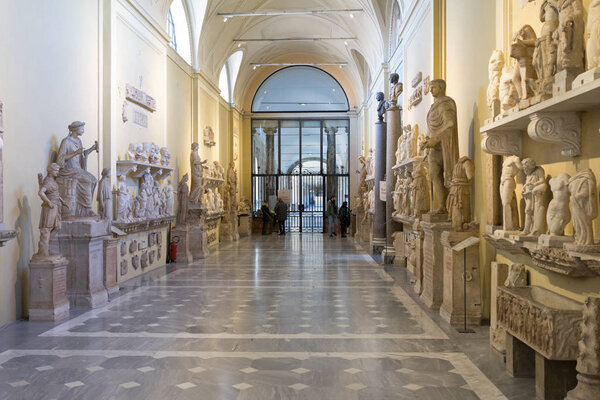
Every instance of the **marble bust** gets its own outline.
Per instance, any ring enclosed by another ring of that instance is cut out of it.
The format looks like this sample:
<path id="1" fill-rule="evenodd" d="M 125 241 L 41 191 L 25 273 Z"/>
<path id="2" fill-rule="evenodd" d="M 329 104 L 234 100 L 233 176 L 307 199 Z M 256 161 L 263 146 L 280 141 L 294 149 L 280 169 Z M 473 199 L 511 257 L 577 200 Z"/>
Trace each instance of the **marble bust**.
<path id="1" fill-rule="evenodd" d="M 396 73 L 391 73 L 389 79 L 391 85 L 390 98 L 387 109 L 390 110 L 397 110 L 401 108 L 398 105 L 398 100 L 401 95 L 403 91 L 403 84 L 399 82 L 399 75 Z"/>
<path id="2" fill-rule="evenodd" d="M 66 217 L 94 217 L 97 215 L 92 211 L 93 197 L 93 193 L 97 183 L 97 178 L 87 171 L 87 160 L 90 153 L 94 151 L 98 152 L 98 144 L 97 140 L 89 149 L 84 149 L 80 136 L 84 133 L 85 122 L 75 121 L 69 125 L 69 135 L 62 140 L 58 151 L 56 163 L 60 166 L 60 170 L 57 179 L 61 196 L 65 202 L 63 206 L 62 215 Z"/>
<path id="3" fill-rule="evenodd" d="M 384 117 L 386 110 L 386 102 L 384 99 L 384 93 L 382 92 L 377 92 L 375 97 L 378 102 L 377 112 L 378 114 L 378 119 L 379 123 L 384 121 Z"/>

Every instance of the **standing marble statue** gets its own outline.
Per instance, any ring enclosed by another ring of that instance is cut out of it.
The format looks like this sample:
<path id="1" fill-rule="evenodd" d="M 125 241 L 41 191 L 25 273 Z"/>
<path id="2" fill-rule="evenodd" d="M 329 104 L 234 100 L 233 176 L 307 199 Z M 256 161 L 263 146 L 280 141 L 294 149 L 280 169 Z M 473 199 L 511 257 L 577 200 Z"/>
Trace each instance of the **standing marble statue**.
<path id="1" fill-rule="evenodd" d="M 519 66 L 514 70 L 513 81 L 520 100 L 525 100 L 534 95 L 532 84 L 537 78 L 536 72 L 533 66 L 533 56 L 535 49 L 535 45 L 537 37 L 533 28 L 529 25 L 525 25 L 514 35 L 510 53 L 510 57 L 516 59 Z"/>
<path id="2" fill-rule="evenodd" d="M 52 236 L 56 235 L 61 228 L 61 205 L 64 205 L 59 193 L 59 187 L 55 178 L 59 175 L 60 165 L 53 163 L 47 166 L 47 173 L 46 177 L 42 179 L 42 174 L 38 174 L 39 189 L 38 194 L 42 201 L 42 209 L 39 226 L 40 232 L 40 239 L 37 252 L 35 257 L 47 258 L 51 256 L 49 249 L 49 242 Z"/>
<path id="3" fill-rule="evenodd" d="M 557 72 L 566 71 L 567 75 L 573 78 L 584 71 L 584 42 L 585 22 L 584 17 L 585 11 L 581 0 L 558 0 L 559 16 L 559 25 L 556 36 L 558 37 L 557 62 Z"/>
<path id="4" fill-rule="evenodd" d="M 98 145 L 97 141 L 88 149 L 84 149 L 80 137 L 84 132 L 85 123 L 80 121 L 75 121 L 69 125 L 69 135 L 62 140 L 58 151 L 56 163 L 61 167 L 58 176 L 56 180 L 59 186 L 60 193 L 65 202 L 62 211 L 62 215 L 66 217 L 92 217 L 96 215 L 92 210 L 93 198 L 93 194 L 98 180 L 91 173 L 87 172 L 87 160 L 90 153 L 94 151 L 98 152 Z"/>
<path id="5" fill-rule="evenodd" d="M 452 226 L 455 231 L 463 231 L 465 224 L 471 222 L 471 204 L 470 199 L 471 195 L 470 190 L 474 176 L 475 171 L 475 167 L 473 162 L 470 158 L 465 156 L 459 159 L 453 169 L 453 174 L 446 206 L 449 213 L 449 219 L 452 223 Z"/>
<path id="6" fill-rule="evenodd" d="M 413 180 L 412 185 L 412 206 L 411 215 L 419 218 L 423 214 L 429 211 L 430 204 L 429 187 L 425 166 L 420 162 L 413 166 L 412 175 Z"/>
<path id="7" fill-rule="evenodd" d="M 514 71 L 515 67 L 511 65 L 506 65 L 503 69 L 500 79 L 499 93 L 501 106 L 501 110 L 505 113 L 516 106 L 518 99 L 518 93 L 515 85 L 513 79 Z"/>
<path id="8" fill-rule="evenodd" d="M 127 187 L 126 182 L 126 177 L 123 175 L 118 177 L 117 192 L 116 190 L 117 200 L 117 213 L 116 220 L 120 222 L 130 222 L 132 215 L 132 200 L 131 195 Z"/>
<path id="9" fill-rule="evenodd" d="M 214 173 L 215 178 L 220 179 L 224 179 L 224 168 L 220 163 L 219 161 L 215 161 L 213 162 L 214 166 Z"/>
<path id="10" fill-rule="evenodd" d="M 503 230 L 508 231 L 516 230 L 519 225 L 517 202 L 515 194 L 516 184 L 515 178 L 519 172 L 519 171 L 523 169 L 520 158 L 517 156 L 509 156 L 503 162 L 500 187 L 500 195 L 503 213 Z"/>
<path id="11" fill-rule="evenodd" d="M 378 114 L 378 119 L 379 123 L 384 121 L 384 116 L 386 112 L 386 105 L 387 103 L 384 99 L 384 93 L 382 92 L 377 92 L 375 97 L 378 102 L 377 112 Z"/>
<path id="12" fill-rule="evenodd" d="M 402 181 L 402 189 L 401 210 L 401 214 L 404 216 L 410 215 L 411 194 L 412 194 L 411 190 L 412 184 L 412 177 L 409 172 L 407 167 L 403 170 Z"/>
<path id="13" fill-rule="evenodd" d="M 189 199 L 190 203 L 197 204 L 204 192 L 204 165 L 209 162 L 206 160 L 202 161 L 198 152 L 199 147 L 198 143 L 194 142 L 191 147 L 192 151 L 190 157 L 190 165 L 192 177 L 191 186 L 191 193 Z"/>
<path id="14" fill-rule="evenodd" d="M 165 215 L 169 216 L 173 215 L 174 201 L 174 197 L 172 184 L 171 180 L 169 180 L 163 190 L 164 191 L 165 203 Z"/>
<path id="15" fill-rule="evenodd" d="M 564 235 L 564 229 L 571 217 L 571 213 L 569 207 L 569 196 L 570 196 L 568 187 L 570 178 L 571 178 L 568 174 L 562 173 L 550 179 L 549 184 L 553 197 L 548 206 L 547 221 L 550 235 L 555 236 L 560 236 Z"/>
<path id="16" fill-rule="evenodd" d="M 394 175 L 396 176 L 396 180 L 395 187 L 393 195 L 393 199 L 394 211 L 393 215 L 400 215 L 402 210 L 401 208 L 402 194 L 402 178 L 400 170 L 394 170 Z"/>
<path id="17" fill-rule="evenodd" d="M 171 155 L 167 147 L 163 147 L 160 149 L 161 159 L 161 165 L 164 166 L 168 166 L 170 165 Z"/>
<path id="18" fill-rule="evenodd" d="M 574 245 L 589 246 L 594 245 L 593 226 L 593 221 L 598 215 L 598 198 L 595 174 L 590 169 L 586 169 L 573 176 L 569 181 L 568 188 L 571 195 L 570 196 L 574 234 L 575 238 Z"/>
<path id="19" fill-rule="evenodd" d="M 387 110 L 396 110 L 400 108 L 397 103 L 399 98 L 403 91 L 403 84 L 399 82 L 399 75 L 396 73 L 391 73 L 389 79 L 391 85 L 390 100 L 389 99 Z"/>
<path id="20" fill-rule="evenodd" d="M 503 52 L 500 50 L 494 50 L 489 60 L 488 67 L 489 84 L 487 90 L 487 105 L 492 117 L 493 118 L 497 116 L 500 112 L 500 81 L 505 62 Z"/>
<path id="21" fill-rule="evenodd" d="M 189 193 L 188 182 L 187 184 L 189 178 L 187 172 L 179 182 L 177 194 L 178 196 L 178 207 L 177 220 L 176 218 L 177 225 L 186 225 L 187 221 L 187 217 L 189 204 Z"/>
<path id="22" fill-rule="evenodd" d="M 110 168 L 104 168 L 102 171 L 102 177 L 99 183 L 97 198 L 98 204 L 98 208 L 101 219 L 111 221 L 113 218 L 113 211 Z"/>
<path id="23" fill-rule="evenodd" d="M 556 60 L 557 62 L 557 50 L 558 44 L 556 32 L 559 26 L 559 17 L 557 5 L 555 0 L 545 0 L 542 4 L 540 10 L 540 19 L 543 24 L 539 38 L 535 41 L 535 49 L 533 55 L 533 66 L 537 74 L 536 89 L 535 87 L 536 94 L 548 98 L 552 96 L 554 77 L 557 71 Z"/>
<path id="24" fill-rule="evenodd" d="M 587 67 L 588 70 L 594 69 L 600 67 L 600 0 L 592 0 L 588 10 L 587 33 L 586 53 Z"/>
<path id="25" fill-rule="evenodd" d="M 396 164 L 400 164 L 403 160 L 403 154 L 404 140 L 404 136 L 401 132 L 397 140 L 397 148 L 396 152 L 395 152 Z"/>
<path id="26" fill-rule="evenodd" d="M 522 161 L 523 169 L 526 175 L 526 180 L 522 190 L 522 194 L 525 201 L 525 220 L 523 230 L 523 235 L 540 235 L 545 233 L 547 228 L 546 223 L 546 198 L 547 184 L 545 178 L 545 171 L 541 166 L 537 166 L 534 160 L 527 158 Z"/>
<path id="27" fill-rule="evenodd" d="M 429 149 L 428 159 L 430 178 L 432 181 L 434 193 L 438 196 L 438 206 L 432 213 L 441 214 L 446 212 L 445 205 L 446 207 L 447 190 L 452 179 L 452 170 L 459 158 L 458 147 L 457 116 L 457 109 L 454 100 L 446 95 L 446 84 L 444 80 L 440 79 L 431 80 L 431 93 L 435 100 L 428 112 L 427 117 L 427 122 L 429 133 L 429 137 L 424 141 L 423 146 Z"/>
<path id="28" fill-rule="evenodd" d="M 373 177 L 374 173 L 374 158 L 373 149 L 370 149 L 366 159 L 365 162 L 366 167 L 367 177 Z"/>

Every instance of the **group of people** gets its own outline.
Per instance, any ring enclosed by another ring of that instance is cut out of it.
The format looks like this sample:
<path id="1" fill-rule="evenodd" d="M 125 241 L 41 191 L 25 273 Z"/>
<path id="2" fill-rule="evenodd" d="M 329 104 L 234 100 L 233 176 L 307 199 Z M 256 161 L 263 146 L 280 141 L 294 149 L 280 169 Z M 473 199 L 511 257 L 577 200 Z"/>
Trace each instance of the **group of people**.
<path id="1" fill-rule="evenodd" d="M 330 237 L 337 236 L 337 230 L 338 218 L 340 224 L 341 238 L 347 237 L 347 230 L 350 225 L 350 210 L 346 201 L 343 202 L 341 207 L 338 208 L 336 201 L 336 196 L 331 196 L 327 204 L 327 215 L 329 223 L 329 229 Z M 279 235 L 286 235 L 285 223 L 288 215 L 288 205 L 279 197 L 272 213 L 266 201 L 261 204 L 261 210 L 263 222 L 262 231 L 263 236 L 267 234 L 269 225 L 272 220 L 276 221 L 279 229 Z"/>

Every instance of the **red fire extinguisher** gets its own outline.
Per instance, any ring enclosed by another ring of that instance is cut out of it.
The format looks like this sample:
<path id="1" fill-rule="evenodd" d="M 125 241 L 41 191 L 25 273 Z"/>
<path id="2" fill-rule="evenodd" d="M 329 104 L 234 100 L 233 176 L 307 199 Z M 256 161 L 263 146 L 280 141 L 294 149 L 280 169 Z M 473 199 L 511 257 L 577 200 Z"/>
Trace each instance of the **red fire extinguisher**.
<path id="1" fill-rule="evenodd" d="M 170 262 L 176 262 L 177 254 L 177 250 L 179 239 L 179 237 L 173 237 L 171 242 L 170 245 Z"/>

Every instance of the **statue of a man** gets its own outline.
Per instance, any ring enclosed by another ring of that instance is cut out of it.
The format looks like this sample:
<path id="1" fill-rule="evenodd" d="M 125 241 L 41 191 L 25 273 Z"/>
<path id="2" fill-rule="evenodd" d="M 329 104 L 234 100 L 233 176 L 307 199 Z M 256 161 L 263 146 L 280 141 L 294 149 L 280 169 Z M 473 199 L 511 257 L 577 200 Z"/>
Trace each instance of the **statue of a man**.
<path id="1" fill-rule="evenodd" d="M 378 114 L 378 119 L 379 123 L 384 121 L 384 117 L 386 110 L 386 102 L 384 99 L 384 93 L 382 92 L 377 92 L 376 95 L 376 99 L 378 102 L 377 112 Z"/>
<path id="2" fill-rule="evenodd" d="M 61 204 L 63 202 L 59 194 L 59 188 L 56 181 L 60 168 L 59 164 L 53 163 L 47 166 L 47 175 L 42 181 L 42 173 L 38 174 L 39 191 L 38 194 L 42 201 L 42 209 L 39 226 L 40 232 L 40 238 L 38 250 L 35 256 L 40 257 L 48 257 L 51 255 L 49 251 L 49 241 L 61 228 Z"/>
<path id="3" fill-rule="evenodd" d="M 545 200 L 545 195 L 547 188 L 544 169 L 536 164 L 534 160 L 530 158 L 526 158 L 522 162 L 523 169 L 526 175 L 526 180 L 522 190 L 522 194 L 525 201 L 525 221 L 523 231 L 523 235 L 540 235 L 546 233 L 546 212 L 547 206 Z"/>
<path id="4" fill-rule="evenodd" d="M 104 168 L 102 171 L 102 177 L 99 184 L 98 192 L 97 196 L 98 204 L 98 208 L 100 215 L 103 220 L 107 220 L 111 221 L 113 218 L 113 207 L 112 200 L 111 179 L 110 168 Z"/>
<path id="5" fill-rule="evenodd" d="M 187 217 L 189 201 L 189 190 L 187 182 L 189 178 L 187 173 L 185 174 L 179 183 L 177 197 L 178 195 L 178 206 L 177 221 L 177 225 L 186 225 L 187 221 Z"/>
<path id="6" fill-rule="evenodd" d="M 523 167 L 518 156 L 509 156 L 503 162 L 500 187 L 500 195 L 503 212 L 503 228 L 505 231 L 509 231 L 517 229 L 519 224 L 517 203 L 515 195 L 516 184 L 515 177 Z"/>
<path id="7" fill-rule="evenodd" d="M 90 153 L 94 151 L 98 152 L 98 145 L 97 141 L 88 149 L 84 149 L 80 137 L 84 132 L 85 122 L 75 121 L 69 125 L 69 135 L 62 140 L 58 151 L 56 163 L 61 167 L 57 179 L 61 196 L 65 201 L 62 211 L 63 216 L 78 217 L 91 217 L 96 216 L 92 210 L 93 194 L 98 180 L 91 173 L 87 172 L 87 160 Z"/>
<path id="8" fill-rule="evenodd" d="M 401 95 L 403 91 L 403 84 L 399 82 L 399 75 L 396 73 L 391 73 L 389 79 L 391 85 L 390 100 L 388 104 L 388 110 L 396 110 L 400 108 L 397 104 L 398 100 Z"/>
<path id="9" fill-rule="evenodd" d="M 430 176 L 432 181 L 434 193 L 437 195 L 437 207 L 432 213 L 442 214 L 446 212 L 446 207 L 447 189 L 451 184 L 453 167 L 459 159 L 458 144 L 457 119 L 457 109 L 454 100 L 445 94 L 446 88 L 446 84 L 444 80 L 440 79 L 436 79 L 431 81 L 430 87 L 431 93 L 435 100 L 427 115 L 427 123 L 429 132 L 429 136 L 423 143 L 423 147 L 428 148 L 429 152 L 428 159 Z"/>
<path id="10" fill-rule="evenodd" d="M 203 194 L 204 190 L 204 184 L 203 180 L 204 172 L 204 165 L 209 161 L 207 160 L 202 161 L 198 152 L 199 147 L 198 143 L 194 142 L 191 147 L 192 151 L 190 157 L 190 165 L 192 177 L 191 186 L 191 193 L 189 197 L 190 202 L 194 204 L 198 203 L 200 198 Z"/>

